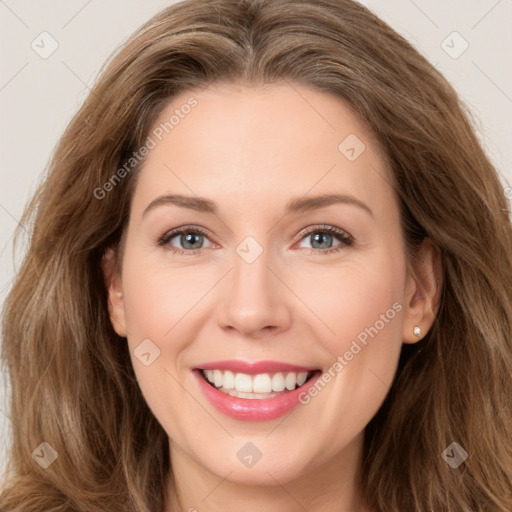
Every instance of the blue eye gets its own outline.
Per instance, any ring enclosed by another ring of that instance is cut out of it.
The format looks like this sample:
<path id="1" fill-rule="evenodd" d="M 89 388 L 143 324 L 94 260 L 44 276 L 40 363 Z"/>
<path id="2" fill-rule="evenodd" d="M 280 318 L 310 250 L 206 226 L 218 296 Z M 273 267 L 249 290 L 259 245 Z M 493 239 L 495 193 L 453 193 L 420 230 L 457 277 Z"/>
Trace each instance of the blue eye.
<path id="1" fill-rule="evenodd" d="M 184 227 L 165 234 L 158 241 L 158 245 L 168 247 L 172 252 L 182 254 L 195 254 L 203 248 L 201 243 L 203 238 L 207 237 L 207 233 L 200 228 Z M 181 249 L 177 248 L 171 245 L 171 241 L 176 238 L 179 238 L 179 242 L 185 249 Z M 195 247 L 195 245 L 199 245 L 202 247 Z"/>
<path id="2" fill-rule="evenodd" d="M 207 232 L 201 228 L 189 226 L 185 226 L 169 232 L 158 239 L 158 246 L 164 247 L 168 248 L 171 252 L 178 254 L 195 255 L 204 249 L 203 244 L 205 238 L 209 241 Z M 299 240 L 310 238 L 312 244 L 324 245 L 324 247 L 312 247 L 307 249 L 322 254 L 338 252 L 344 248 L 351 246 L 354 240 L 352 236 L 337 227 L 328 225 L 323 225 L 319 226 L 312 226 L 302 233 Z M 182 248 L 175 247 L 171 242 L 175 239 L 177 239 Z M 332 239 L 336 239 L 340 242 L 337 246 L 332 246 Z"/>
<path id="3" fill-rule="evenodd" d="M 336 239 L 340 242 L 337 246 L 331 246 L 324 248 L 327 250 L 322 250 L 322 248 L 314 247 L 310 248 L 313 250 L 318 250 L 322 253 L 330 253 L 337 252 L 344 248 L 344 247 L 351 246 L 354 240 L 351 235 L 340 229 L 333 226 L 324 225 L 322 226 L 314 226 L 310 228 L 304 233 L 302 233 L 302 239 L 310 239 L 312 244 L 325 244 L 329 245 L 329 240 Z"/>

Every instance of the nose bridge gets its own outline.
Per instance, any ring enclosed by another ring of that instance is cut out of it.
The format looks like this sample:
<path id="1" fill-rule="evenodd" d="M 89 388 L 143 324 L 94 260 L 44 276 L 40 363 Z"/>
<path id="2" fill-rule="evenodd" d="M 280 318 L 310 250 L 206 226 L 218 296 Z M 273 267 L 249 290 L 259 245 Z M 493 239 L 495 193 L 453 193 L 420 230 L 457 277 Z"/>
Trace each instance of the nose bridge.
<path id="1" fill-rule="evenodd" d="M 269 328 L 275 330 L 285 328 L 288 324 L 291 316 L 284 291 L 284 286 L 274 274 L 275 271 L 271 251 L 266 248 L 252 237 L 247 237 L 236 247 L 233 262 L 234 270 L 230 273 L 228 289 L 224 299 L 219 307 L 219 322 L 221 326 L 234 328 L 246 335 L 254 334 L 262 329 Z"/>
<path id="2" fill-rule="evenodd" d="M 265 290 L 270 291 L 268 287 L 270 286 L 269 279 L 271 273 L 269 269 L 272 258 L 268 249 L 259 244 L 257 246 L 250 240 L 245 240 L 236 249 L 236 256 L 234 257 L 233 286 L 233 293 L 238 294 L 242 296 L 248 292 L 254 294 Z"/>

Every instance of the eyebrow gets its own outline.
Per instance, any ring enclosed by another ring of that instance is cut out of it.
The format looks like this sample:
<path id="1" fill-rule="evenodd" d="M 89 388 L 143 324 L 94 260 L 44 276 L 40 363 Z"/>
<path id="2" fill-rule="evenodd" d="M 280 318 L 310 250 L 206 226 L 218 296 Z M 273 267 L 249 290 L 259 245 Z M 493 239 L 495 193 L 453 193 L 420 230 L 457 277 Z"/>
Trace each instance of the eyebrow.
<path id="1" fill-rule="evenodd" d="M 295 213 L 306 212 L 336 204 L 346 204 L 356 206 L 367 212 L 370 216 L 374 216 L 372 210 L 363 202 L 352 195 L 342 194 L 322 194 L 320 195 L 296 198 L 289 201 L 285 208 L 285 215 Z M 145 209 L 143 213 L 143 217 L 150 211 L 164 205 L 172 205 L 197 211 L 216 215 L 218 211 L 216 203 L 206 198 L 187 196 L 176 194 L 169 194 L 160 196 L 153 200 Z"/>

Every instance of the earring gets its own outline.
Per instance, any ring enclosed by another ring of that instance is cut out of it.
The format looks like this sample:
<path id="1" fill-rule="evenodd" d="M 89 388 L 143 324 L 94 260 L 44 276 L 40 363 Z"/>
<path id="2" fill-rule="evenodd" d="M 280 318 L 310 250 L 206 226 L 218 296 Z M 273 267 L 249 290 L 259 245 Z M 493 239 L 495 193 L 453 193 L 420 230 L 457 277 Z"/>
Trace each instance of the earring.
<path id="1" fill-rule="evenodd" d="M 421 335 L 421 328 L 419 326 L 415 326 L 413 330 L 414 335 L 416 335 L 418 337 L 422 336 Z"/>

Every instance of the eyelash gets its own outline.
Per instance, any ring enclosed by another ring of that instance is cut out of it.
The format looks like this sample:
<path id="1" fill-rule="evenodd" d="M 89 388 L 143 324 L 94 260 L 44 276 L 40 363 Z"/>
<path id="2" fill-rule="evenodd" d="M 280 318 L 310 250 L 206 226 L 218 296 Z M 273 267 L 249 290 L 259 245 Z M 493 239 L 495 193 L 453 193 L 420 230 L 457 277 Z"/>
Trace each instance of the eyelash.
<path id="1" fill-rule="evenodd" d="M 341 243 L 339 246 L 325 250 L 313 248 L 309 250 L 316 252 L 318 251 L 324 254 L 329 254 L 338 252 L 344 248 L 352 245 L 354 241 L 353 237 L 344 231 L 334 226 L 326 225 L 312 226 L 305 231 L 299 239 L 299 241 L 313 233 L 327 233 L 336 236 Z M 161 247 L 168 246 L 169 242 L 178 235 L 187 234 L 197 234 L 208 237 L 208 233 L 202 228 L 190 226 L 186 226 L 176 229 L 165 234 L 157 240 L 157 245 Z M 169 250 L 175 254 L 184 255 L 194 255 L 199 254 L 202 249 L 196 249 L 188 250 L 175 248 L 169 245 Z"/>

